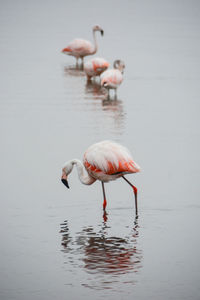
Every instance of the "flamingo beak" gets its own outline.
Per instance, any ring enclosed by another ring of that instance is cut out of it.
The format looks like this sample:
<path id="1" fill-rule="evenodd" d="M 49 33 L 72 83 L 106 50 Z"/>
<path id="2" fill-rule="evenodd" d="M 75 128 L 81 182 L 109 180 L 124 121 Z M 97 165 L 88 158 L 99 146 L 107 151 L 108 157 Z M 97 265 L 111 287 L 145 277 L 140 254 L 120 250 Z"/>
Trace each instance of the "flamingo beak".
<path id="1" fill-rule="evenodd" d="M 67 175 L 63 172 L 61 179 L 62 183 L 68 188 L 69 188 L 69 185 L 67 179 Z"/>
<path id="2" fill-rule="evenodd" d="M 102 36 L 104 35 L 104 31 L 102 30 L 100 31 Z"/>
<path id="3" fill-rule="evenodd" d="M 64 185 L 69 189 L 69 185 L 67 180 L 62 178 L 61 180 Z"/>

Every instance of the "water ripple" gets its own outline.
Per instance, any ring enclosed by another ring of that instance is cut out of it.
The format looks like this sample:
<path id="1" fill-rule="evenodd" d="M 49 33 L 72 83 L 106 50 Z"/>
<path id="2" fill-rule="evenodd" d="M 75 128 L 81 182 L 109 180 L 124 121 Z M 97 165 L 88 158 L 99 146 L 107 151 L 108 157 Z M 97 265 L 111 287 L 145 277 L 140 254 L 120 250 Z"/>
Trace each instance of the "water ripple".
<path id="1" fill-rule="evenodd" d="M 65 264 L 69 265 L 73 265 L 73 267 L 79 268 L 88 274 L 89 277 L 86 283 L 82 283 L 83 286 L 93 289 L 116 289 L 119 282 L 125 284 L 135 284 L 137 277 L 132 274 L 137 274 L 142 266 L 142 260 L 143 258 L 142 251 L 138 248 L 137 241 L 139 234 L 139 227 L 136 219 L 133 226 L 126 237 L 109 236 L 107 231 L 108 229 L 106 222 L 103 222 L 99 231 L 97 233 L 94 229 L 93 226 L 83 227 L 81 231 L 72 236 L 70 232 L 68 221 L 67 220 L 62 223 L 60 232 L 62 235 L 62 239 L 61 243 L 62 247 L 61 251 L 65 254 Z"/>

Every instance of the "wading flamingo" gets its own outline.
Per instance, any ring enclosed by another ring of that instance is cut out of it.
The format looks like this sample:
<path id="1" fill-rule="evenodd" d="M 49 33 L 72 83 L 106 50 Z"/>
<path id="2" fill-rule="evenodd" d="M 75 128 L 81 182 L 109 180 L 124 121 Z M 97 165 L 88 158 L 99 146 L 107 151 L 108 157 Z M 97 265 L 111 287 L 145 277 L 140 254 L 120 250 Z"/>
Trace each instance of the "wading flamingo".
<path id="1" fill-rule="evenodd" d="M 109 63 L 103 58 L 92 58 L 84 64 L 84 70 L 87 76 L 88 81 L 90 81 L 92 77 L 98 76 L 103 72 L 109 67 Z"/>
<path id="2" fill-rule="evenodd" d="M 105 213 L 106 206 L 107 204 L 105 192 L 104 183 L 122 177 L 133 189 L 135 197 L 135 211 L 137 216 L 138 211 L 137 204 L 137 188 L 126 179 L 124 175 L 132 173 L 136 173 L 140 171 L 140 167 L 134 162 L 130 153 L 128 149 L 121 145 L 117 143 L 110 141 L 102 141 L 92 145 L 88 148 L 84 154 L 83 161 L 83 165 L 80 160 L 76 159 L 71 160 L 66 162 L 62 170 L 62 175 L 61 179 L 64 185 L 69 188 L 67 179 L 73 168 L 75 164 L 76 165 L 80 181 L 84 184 L 89 185 L 93 184 L 96 180 L 100 180 L 102 182 L 103 198 L 103 208 Z M 86 171 L 84 173 L 84 166 Z"/>
<path id="3" fill-rule="evenodd" d="M 123 73 L 125 66 L 124 62 L 120 60 L 115 60 L 113 65 L 114 69 L 111 69 L 107 70 L 101 74 L 100 78 L 101 82 L 101 86 L 105 87 L 108 91 L 108 98 L 110 97 L 110 93 L 109 95 L 110 89 L 115 89 L 115 99 L 117 92 L 116 91 L 119 85 L 122 83 L 123 79 Z"/>
<path id="4" fill-rule="evenodd" d="M 96 53 L 98 48 L 96 37 L 96 32 L 99 31 L 100 31 L 102 36 L 103 36 L 104 32 L 102 28 L 99 26 L 97 25 L 93 27 L 93 33 L 94 45 L 90 44 L 92 43 L 88 41 L 83 39 L 75 39 L 70 42 L 67 47 L 62 50 L 63 53 L 69 55 L 74 56 L 76 59 L 76 65 L 78 65 L 78 59 L 81 58 L 82 60 L 82 66 L 83 64 L 83 59 L 85 56 L 92 55 Z"/>

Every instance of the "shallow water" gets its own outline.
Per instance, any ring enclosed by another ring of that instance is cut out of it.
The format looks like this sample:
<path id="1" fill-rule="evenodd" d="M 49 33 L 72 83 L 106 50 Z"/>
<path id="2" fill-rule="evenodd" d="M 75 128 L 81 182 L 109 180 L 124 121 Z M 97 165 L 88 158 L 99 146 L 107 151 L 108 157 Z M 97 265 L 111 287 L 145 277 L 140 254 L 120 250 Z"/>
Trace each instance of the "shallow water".
<path id="1" fill-rule="evenodd" d="M 0 256 L 0 299 L 6 299 L 110 299 L 199 299 L 199 236 L 198 229 L 200 224 L 199 183 L 199 156 L 200 38 L 200 5 L 198 1 L 157 1 L 120 1 L 59 1 L 11 1 L 1 2 L 0 17 L 0 35 L 1 87 L 0 110 L 1 146 L 0 150 L 1 170 L 0 233 L 1 237 Z M 108 205 L 106 221 L 103 217 L 101 184 L 97 182 L 90 187 L 81 185 L 74 170 L 69 179 L 70 191 L 60 181 L 62 164 L 72 158 L 81 158 L 87 146 L 104 139 L 111 139 L 126 145 L 131 151 L 135 160 L 142 168 L 142 173 L 127 176 L 138 188 L 139 218 L 135 219 L 132 189 L 121 179 L 106 185 Z M 119 58 L 125 61 L 124 81 L 118 90 L 118 98 L 112 101 L 106 100 L 106 91 L 100 88 L 98 81 L 94 84 L 87 84 L 83 71 L 75 69 L 75 60 L 60 53 L 70 40 L 77 36 L 92 40 L 91 27 L 98 23 L 104 28 L 105 37 L 97 36 L 99 45 L 98 56 L 102 56 L 111 62 Z"/>

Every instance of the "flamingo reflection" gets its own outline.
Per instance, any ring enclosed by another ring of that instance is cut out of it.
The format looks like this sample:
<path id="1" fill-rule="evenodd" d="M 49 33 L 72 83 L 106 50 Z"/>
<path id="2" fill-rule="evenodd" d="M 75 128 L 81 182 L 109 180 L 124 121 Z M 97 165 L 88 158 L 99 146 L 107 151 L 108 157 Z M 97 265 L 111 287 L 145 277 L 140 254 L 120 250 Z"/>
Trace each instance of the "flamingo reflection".
<path id="1" fill-rule="evenodd" d="M 106 119 L 104 117 L 104 124 L 107 121 L 113 123 L 106 125 L 109 129 L 113 128 L 113 131 L 118 133 L 119 134 L 120 134 L 124 127 L 125 112 L 124 111 L 123 105 L 123 101 L 118 99 L 108 100 L 107 96 L 107 92 L 103 89 L 101 87 L 100 83 L 97 78 L 97 80 L 95 81 L 87 82 L 85 89 L 86 99 L 97 100 L 101 100 L 101 107 L 103 112 Z M 99 109 L 99 105 L 98 107 L 96 101 L 91 101 L 91 105 L 93 105 L 94 110 L 95 110 Z"/>
<path id="2" fill-rule="evenodd" d="M 95 97 L 93 98 L 98 98 L 103 100 L 104 99 L 106 95 L 105 90 L 103 90 L 100 84 L 100 82 L 99 78 L 96 78 L 96 81 L 95 79 L 92 81 L 87 81 L 86 84 L 85 88 L 85 92 L 88 96 L 92 96 L 92 98 Z"/>
<path id="3" fill-rule="evenodd" d="M 139 234 L 138 220 L 135 218 L 134 226 L 130 230 L 129 234 L 125 237 L 110 236 L 108 233 L 109 229 L 106 222 L 103 222 L 100 231 L 96 233 L 92 226 L 85 227 L 73 238 L 69 234 L 69 227 L 67 221 L 63 223 L 61 228 L 62 238 L 62 251 L 65 253 L 70 254 L 70 259 L 72 259 L 72 254 L 78 255 L 78 260 L 83 262 L 83 269 L 89 274 L 93 276 L 102 274 L 102 284 L 108 280 L 107 285 L 110 284 L 110 288 L 112 288 L 112 279 L 116 284 L 117 276 L 130 273 L 130 274 L 138 272 L 142 266 L 142 257 L 143 259 L 142 251 L 138 249 L 137 241 Z M 136 278 L 132 276 L 129 283 L 134 284 Z M 86 287 L 94 288 L 94 282 L 90 285 L 87 281 Z M 74 262 L 76 259 L 74 255 Z M 105 277 L 106 274 L 109 277 Z"/>
<path id="4" fill-rule="evenodd" d="M 65 66 L 63 69 L 65 77 L 66 76 L 81 77 L 85 76 L 84 71 L 83 73 L 83 68 L 81 67 L 69 66 Z"/>
<path id="5" fill-rule="evenodd" d="M 138 235 L 137 229 L 134 227 L 131 237 L 127 238 L 113 237 L 114 236 L 109 237 L 102 233 L 101 236 L 95 236 L 94 231 L 90 231 L 90 233 L 87 237 L 87 228 L 82 231 L 86 234 L 87 238 L 87 242 L 84 247 L 85 255 L 83 259 L 85 264 L 85 268 L 88 272 L 93 273 L 117 274 L 122 274 L 132 271 L 137 273 L 141 266 L 141 252 L 137 249 L 136 244 L 136 238 L 133 239 L 133 235 L 136 236 Z M 132 239 L 130 244 L 130 238 Z"/>

